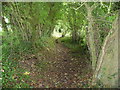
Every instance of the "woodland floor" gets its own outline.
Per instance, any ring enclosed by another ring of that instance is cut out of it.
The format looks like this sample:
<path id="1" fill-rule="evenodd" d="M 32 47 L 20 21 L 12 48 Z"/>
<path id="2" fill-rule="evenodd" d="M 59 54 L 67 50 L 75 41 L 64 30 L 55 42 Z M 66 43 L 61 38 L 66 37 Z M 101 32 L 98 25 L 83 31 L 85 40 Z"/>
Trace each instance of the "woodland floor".
<path id="1" fill-rule="evenodd" d="M 20 61 L 20 66 L 29 72 L 30 80 L 32 81 L 26 81 L 29 85 L 35 88 L 52 88 L 56 87 L 57 88 L 74 88 L 85 87 L 89 87 L 90 85 L 91 80 L 92 76 L 92 72 L 90 62 L 86 57 L 85 55 L 81 55 L 79 52 L 73 52 L 68 48 L 64 46 L 64 45 L 60 43 L 56 43 L 55 47 L 56 46 L 54 51 L 50 50 L 51 49 L 44 50 L 42 51 L 42 55 L 40 56 L 39 54 L 39 59 L 36 58 L 35 55 L 32 55 L 31 58 L 27 58 L 26 60 Z"/>

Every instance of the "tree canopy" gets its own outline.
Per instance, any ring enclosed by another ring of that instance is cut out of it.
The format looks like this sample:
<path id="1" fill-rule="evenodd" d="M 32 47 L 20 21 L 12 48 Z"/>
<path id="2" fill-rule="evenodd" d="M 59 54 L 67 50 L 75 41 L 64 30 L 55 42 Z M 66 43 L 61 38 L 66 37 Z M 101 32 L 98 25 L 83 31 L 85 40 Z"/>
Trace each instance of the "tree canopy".
<path id="1" fill-rule="evenodd" d="M 55 39 L 57 43 L 62 43 L 66 45 L 70 48 L 72 47 L 75 48 L 75 45 L 78 45 L 78 51 L 81 47 L 84 50 L 80 52 L 87 52 L 91 63 L 92 72 L 93 72 L 92 84 L 98 80 L 99 71 L 101 66 L 103 65 L 101 63 L 104 59 L 104 54 L 108 51 L 104 52 L 110 47 L 105 47 L 105 45 L 109 45 L 106 43 L 109 42 L 110 38 L 115 38 L 111 36 L 117 31 L 117 24 L 113 24 L 118 22 L 119 3 L 113 2 L 26 2 L 3 2 L 2 5 L 2 31 L 0 32 L 3 40 L 2 39 L 3 44 L 1 45 L 3 50 L 2 58 L 3 60 L 3 70 L 6 71 L 3 75 L 3 86 L 6 87 L 21 87 L 8 84 L 6 84 L 7 82 L 12 83 L 10 82 L 14 83 L 16 81 L 11 76 L 12 74 L 13 76 L 16 71 L 15 69 L 17 66 L 12 67 L 13 64 L 14 66 L 14 62 L 16 63 L 20 60 L 25 59 L 24 55 L 29 54 L 34 54 L 37 59 L 41 60 L 40 62 L 42 63 L 41 54 L 43 53 L 42 51 L 46 50 L 46 49 L 52 53 L 52 49 L 51 48 L 55 49 Z M 10 60 L 14 58 L 20 59 L 17 62 Z M 14 73 L 11 73 L 10 69 L 14 69 L 13 70 Z M 73 44 L 69 44 L 71 45 L 65 43 L 68 42 Z M 7 78 L 8 78 L 11 77 L 9 81 Z M 58 37 L 57 34 L 61 34 Z M 7 70 L 9 70 L 9 73 L 7 73 Z M 29 87 L 26 84 L 25 87 Z M 67 40 L 63 38 L 68 38 Z M 116 30 L 113 29 L 115 28 Z"/>

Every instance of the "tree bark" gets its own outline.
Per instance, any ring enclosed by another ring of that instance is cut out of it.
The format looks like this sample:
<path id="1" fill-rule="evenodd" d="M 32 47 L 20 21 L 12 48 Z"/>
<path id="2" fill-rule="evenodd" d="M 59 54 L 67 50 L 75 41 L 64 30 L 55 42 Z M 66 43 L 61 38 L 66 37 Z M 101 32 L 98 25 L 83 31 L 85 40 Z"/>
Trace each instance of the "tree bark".
<path id="1" fill-rule="evenodd" d="M 112 28 L 105 39 L 103 44 L 101 52 L 100 52 L 97 64 L 96 70 L 95 70 L 92 82 L 93 85 L 96 85 L 97 78 L 102 65 L 105 55 L 106 53 L 107 55 L 107 51 L 108 47 L 110 41 L 115 41 L 111 39 L 115 39 L 116 36 L 118 32 L 118 18 L 116 18 L 112 25 Z M 109 59 L 109 58 L 108 57 L 108 59 Z"/>
<path id="2" fill-rule="evenodd" d="M 86 2 L 85 6 L 87 10 L 87 14 L 88 24 L 88 32 L 87 30 L 88 36 L 87 34 L 88 40 L 89 48 L 91 56 L 92 66 L 93 70 L 95 70 L 97 58 L 96 46 L 95 43 L 95 31 L 93 27 L 94 23 L 94 19 L 92 15 L 93 8 L 91 8 Z"/>

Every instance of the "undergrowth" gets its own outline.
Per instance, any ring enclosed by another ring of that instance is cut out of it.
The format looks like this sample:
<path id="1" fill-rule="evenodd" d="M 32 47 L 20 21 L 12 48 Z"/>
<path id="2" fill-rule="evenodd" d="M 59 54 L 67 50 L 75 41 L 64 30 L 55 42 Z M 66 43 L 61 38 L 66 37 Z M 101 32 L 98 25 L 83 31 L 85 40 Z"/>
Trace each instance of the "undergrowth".
<path id="1" fill-rule="evenodd" d="M 30 88 L 29 84 L 26 82 L 30 82 L 30 76 L 27 74 L 25 74 L 26 70 L 25 70 L 20 67 L 19 66 L 19 61 L 21 60 L 25 60 L 23 56 L 29 54 L 34 54 L 35 52 L 35 51 L 32 46 L 32 43 L 30 42 L 23 41 L 19 36 L 15 36 L 13 33 L 9 33 L 9 35 L 5 34 L 7 33 L 2 32 L 2 34 L 1 34 L 3 38 L 2 40 L 2 44 L 0 48 L 2 49 L 2 87 L 9 88 Z M 43 37 L 42 37 L 37 43 L 40 48 L 48 47 L 49 49 L 50 47 L 54 48 L 54 42 L 53 38 Z M 43 63 L 39 63 L 39 65 L 38 66 L 43 68 L 45 65 Z"/>
<path id="2" fill-rule="evenodd" d="M 73 43 L 71 38 L 69 37 L 64 37 L 59 40 L 74 53 L 75 52 L 83 54 L 87 54 L 86 53 L 88 50 L 87 46 L 84 42 L 74 43 Z"/>
<path id="3" fill-rule="evenodd" d="M 19 68 L 19 60 L 21 60 L 21 54 L 30 53 L 32 53 L 31 45 L 30 43 L 18 41 L 17 37 L 18 38 L 20 38 L 15 36 L 11 33 L 8 35 L 10 36 L 8 36 L 4 33 L 2 33 L 2 35 L 4 38 L 2 40 L 2 48 L 1 46 L 2 50 L 2 87 L 5 88 L 3 87 L 8 88 L 19 88 L 23 87 L 25 88 L 29 88 L 29 85 L 26 83 L 25 82 L 27 79 L 29 82 L 29 77 L 28 75 L 24 75 L 25 70 L 21 68 Z M 6 37 L 10 37 L 8 38 Z"/>

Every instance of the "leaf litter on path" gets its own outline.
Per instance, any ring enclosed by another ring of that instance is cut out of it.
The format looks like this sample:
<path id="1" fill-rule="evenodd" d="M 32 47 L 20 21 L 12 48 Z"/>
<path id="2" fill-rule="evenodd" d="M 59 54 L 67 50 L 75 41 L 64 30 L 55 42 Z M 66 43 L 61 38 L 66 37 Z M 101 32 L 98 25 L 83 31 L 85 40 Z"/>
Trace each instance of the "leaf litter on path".
<path id="1" fill-rule="evenodd" d="M 73 56 L 69 49 L 61 44 L 56 44 L 55 52 L 52 52 L 52 54 L 47 54 L 48 53 L 49 49 L 48 48 L 46 52 L 44 51 L 45 56 L 44 57 L 47 63 L 42 67 L 48 67 L 43 70 L 40 70 L 41 67 L 36 67 L 35 63 L 31 63 L 31 64 L 29 62 L 37 62 L 36 63 L 40 62 L 40 60 L 35 60 L 35 61 L 31 59 L 28 62 L 24 63 L 23 67 L 27 68 L 32 67 L 29 65 L 31 65 L 35 66 L 31 68 L 29 75 L 32 77 L 30 77 L 33 82 L 32 82 L 29 84 L 33 86 L 31 87 L 40 88 L 47 88 L 52 87 L 52 88 L 56 87 L 61 88 L 65 87 L 72 88 L 85 87 L 85 85 L 88 85 L 92 76 L 92 71 L 90 66 L 85 57 L 82 56 L 82 58 L 78 57 L 71 57 Z M 85 73 L 86 72 L 88 73 Z"/>

